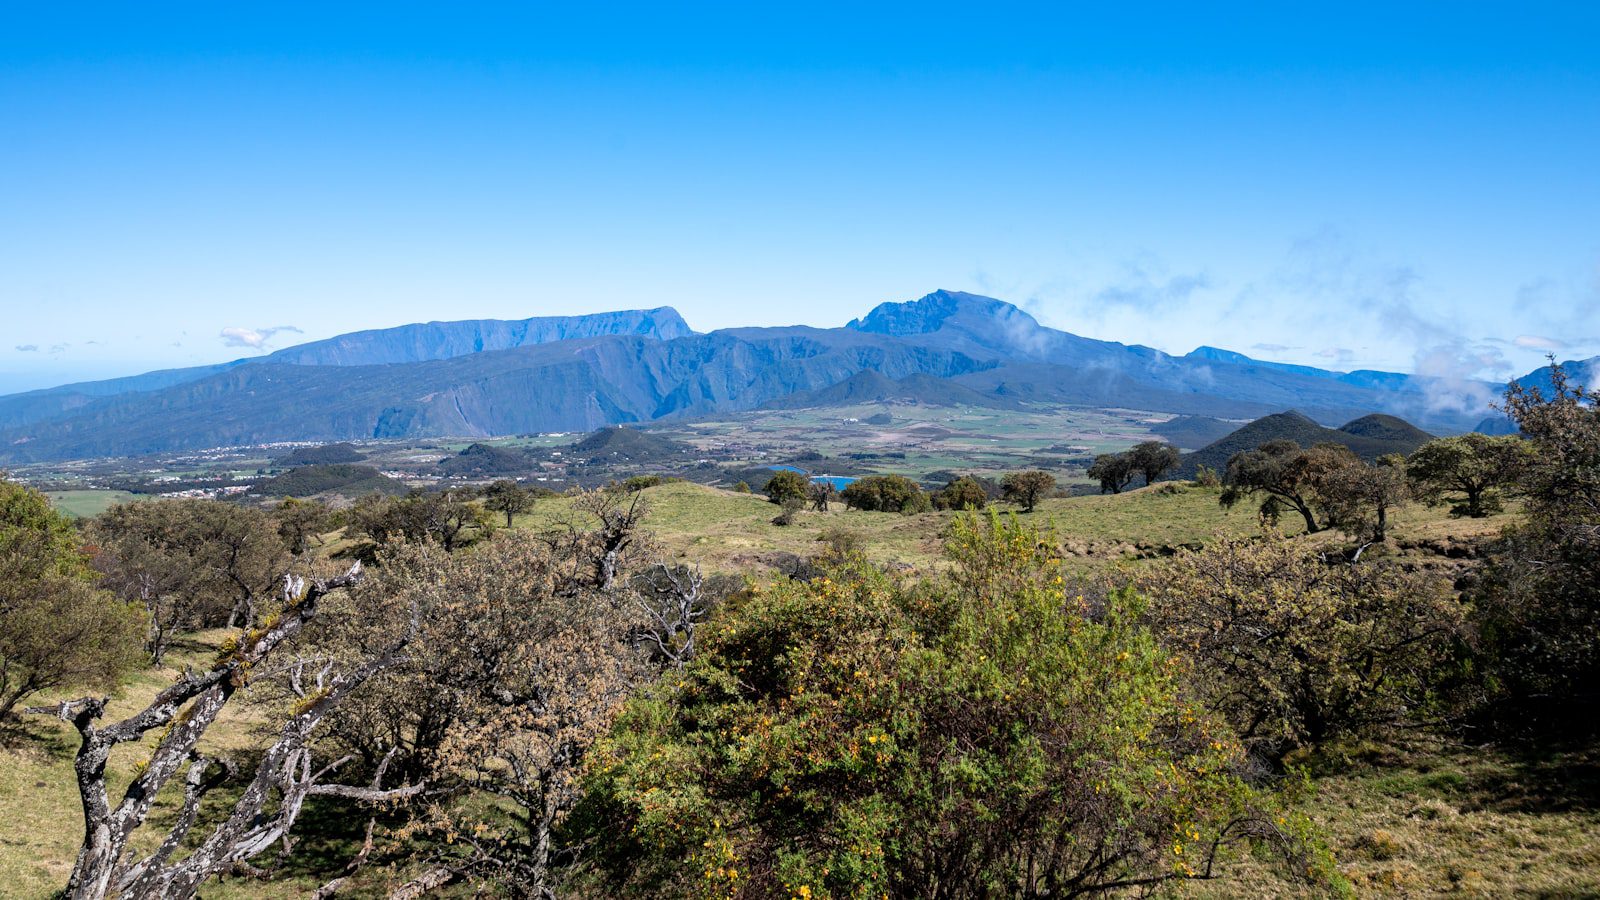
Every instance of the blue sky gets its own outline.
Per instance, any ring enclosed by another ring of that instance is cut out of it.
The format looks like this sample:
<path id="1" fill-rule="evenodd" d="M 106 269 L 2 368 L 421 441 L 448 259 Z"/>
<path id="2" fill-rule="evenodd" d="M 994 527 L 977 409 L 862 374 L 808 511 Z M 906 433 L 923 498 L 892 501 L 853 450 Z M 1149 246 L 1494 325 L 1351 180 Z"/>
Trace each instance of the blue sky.
<path id="1" fill-rule="evenodd" d="M 1183 353 L 1202 343 L 1319 366 L 1507 376 L 1535 367 L 1547 351 L 1574 358 L 1600 353 L 1600 5 L 1474 4 L 1200 5 L 893 5 L 743 4 L 546 11 L 486 4 L 418 5 L 271 4 L 8 5 L 0 11 L 0 391 L 226 359 L 341 332 L 434 319 L 547 315 L 672 304 L 699 330 L 744 324 L 841 324 L 879 303 L 950 287 L 1010 299 L 1056 328 Z"/>

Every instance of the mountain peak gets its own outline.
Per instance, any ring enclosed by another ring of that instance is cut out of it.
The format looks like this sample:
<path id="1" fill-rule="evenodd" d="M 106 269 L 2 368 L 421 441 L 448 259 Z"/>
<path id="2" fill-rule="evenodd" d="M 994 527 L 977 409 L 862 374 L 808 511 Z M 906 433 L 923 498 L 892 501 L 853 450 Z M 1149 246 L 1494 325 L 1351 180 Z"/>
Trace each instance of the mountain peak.
<path id="1" fill-rule="evenodd" d="M 1011 303 L 970 293 L 940 289 L 913 301 L 881 303 L 864 317 L 850 322 L 846 327 L 856 331 L 892 335 L 925 334 L 940 330 L 949 320 L 968 321 L 977 318 L 1027 325 L 1032 328 L 1040 327 L 1034 318 Z"/>

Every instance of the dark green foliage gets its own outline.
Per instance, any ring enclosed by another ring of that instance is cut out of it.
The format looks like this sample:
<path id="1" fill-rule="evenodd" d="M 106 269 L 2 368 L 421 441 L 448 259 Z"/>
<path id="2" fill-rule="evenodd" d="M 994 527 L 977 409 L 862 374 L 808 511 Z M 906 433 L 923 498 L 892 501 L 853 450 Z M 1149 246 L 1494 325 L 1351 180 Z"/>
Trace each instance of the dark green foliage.
<path id="1" fill-rule="evenodd" d="M 359 463 L 365 461 L 366 457 L 354 445 L 344 442 L 297 448 L 284 456 L 272 461 L 275 468 L 295 468 L 314 465 L 330 465 Z"/>
<path id="2" fill-rule="evenodd" d="M 1289 853 L 1298 876 L 1330 877 L 1330 861 L 1307 845 L 1304 820 L 1270 814 L 1271 804 L 1235 775 L 1243 761 L 1239 746 L 1186 696 L 1185 671 L 1138 622 L 1139 599 L 1116 593 L 1096 619 L 1066 591 L 1051 537 L 1042 532 L 963 517 L 954 526 L 950 577 L 914 584 L 899 582 L 851 557 L 838 560 L 816 581 L 764 584 L 724 605 L 691 664 L 631 701 L 609 738 L 597 745 L 577 833 L 611 880 L 602 892 L 621 896 L 919 897 L 1073 896 L 1208 874 L 1217 849 L 1237 839 L 1257 839 Z"/>
<path id="3" fill-rule="evenodd" d="M 1130 453 L 1109 453 L 1097 455 L 1086 472 L 1087 477 L 1096 480 L 1100 483 L 1102 493 L 1119 493 L 1128 487 L 1139 472 Z"/>
<path id="4" fill-rule="evenodd" d="M 290 553 L 297 556 L 307 553 L 315 542 L 321 544 L 321 535 L 332 528 L 333 514 L 326 504 L 313 500 L 300 500 L 289 496 L 271 509 L 271 516 L 277 524 L 279 536 Z"/>
<path id="5" fill-rule="evenodd" d="M 252 492 L 271 497 L 306 497 L 328 493 L 338 493 L 349 498 L 375 492 L 391 495 L 404 494 L 407 489 L 403 484 L 382 474 L 377 468 L 365 465 L 338 464 L 334 465 L 315 465 L 299 468 L 259 483 L 254 488 Z"/>
<path id="6" fill-rule="evenodd" d="M 934 508 L 942 510 L 982 510 L 987 504 L 989 497 L 983 485 L 977 480 L 969 476 L 964 476 L 952 480 L 941 489 L 933 494 L 931 500 Z"/>
<path id="7" fill-rule="evenodd" d="M 1531 445 L 1515 435 L 1489 436 L 1474 432 L 1430 441 L 1414 452 L 1406 463 L 1408 475 L 1422 497 L 1432 503 L 1446 502 L 1451 495 L 1459 495 L 1452 506 L 1451 514 L 1476 518 L 1485 516 L 1501 509 L 1500 490 L 1516 483 L 1524 462 L 1530 458 Z"/>
<path id="8" fill-rule="evenodd" d="M 50 508 L 43 494 L 0 478 L 0 608 L 0 723 L 10 718 L 17 704 L 39 692 L 63 687 L 107 689 L 116 685 L 120 676 L 138 661 L 143 626 L 142 610 L 93 587 L 91 573 L 70 521 Z"/>
<path id="9" fill-rule="evenodd" d="M 1492 551 L 1472 595 L 1480 632 L 1482 667 L 1488 671 L 1493 713 L 1501 719 L 1545 733 L 1595 734 L 1600 719 L 1600 413 L 1593 394 L 1569 382 L 1562 366 L 1551 367 L 1549 391 L 1515 385 L 1507 394 L 1507 411 L 1527 437 L 1528 451 L 1517 467 L 1518 489 L 1526 498 L 1527 524 L 1510 530 Z"/>
<path id="10" fill-rule="evenodd" d="M 438 466 L 441 473 L 448 476 L 463 477 L 516 476 L 528 474 L 536 465 L 526 452 L 517 448 L 502 447 L 481 443 L 473 443 L 456 455 L 441 461 Z"/>
<path id="11" fill-rule="evenodd" d="M 600 429 L 572 445 L 571 452 L 584 457 L 612 462 L 651 463 L 692 458 L 695 452 L 693 447 L 664 437 L 637 429 L 618 426 Z"/>
<path id="12" fill-rule="evenodd" d="M 532 508 L 535 497 L 529 490 L 513 480 L 503 479 L 495 481 L 483 491 L 485 508 L 503 514 L 506 519 L 506 527 L 511 528 L 515 516 Z"/>
<path id="13" fill-rule="evenodd" d="M 846 486 L 841 495 L 848 508 L 871 511 L 915 512 L 928 508 L 929 501 L 916 483 L 901 475 L 874 475 L 861 478 Z"/>
<path id="14" fill-rule="evenodd" d="M 1024 507 L 1024 512 L 1032 512 L 1038 501 L 1049 496 L 1054 492 L 1056 485 L 1056 478 L 1048 472 L 1039 470 L 1009 473 L 1002 480 L 1002 496 L 1006 501 L 1018 504 Z"/>
<path id="15" fill-rule="evenodd" d="M 1143 476 L 1145 484 L 1149 485 L 1177 467 L 1182 459 L 1178 449 L 1170 444 L 1158 441 L 1147 441 L 1137 444 L 1128 451 L 1131 466 Z"/>
<path id="16" fill-rule="evenodd" d="M 809 495 L 811 481 L 801 473 L 789 470 L 781 470 L 774 473 L 762 490 L 772 503 L 781 504 L 787 500 L 803 500 Z"/>

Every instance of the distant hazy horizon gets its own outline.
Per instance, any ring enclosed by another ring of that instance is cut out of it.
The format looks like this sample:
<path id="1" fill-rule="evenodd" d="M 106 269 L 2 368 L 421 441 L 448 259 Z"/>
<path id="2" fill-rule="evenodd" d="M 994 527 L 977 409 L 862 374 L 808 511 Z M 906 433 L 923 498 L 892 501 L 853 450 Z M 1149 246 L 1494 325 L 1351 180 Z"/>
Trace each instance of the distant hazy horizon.
<path id="1" fill-rule="evenodd" d="M 1342 5 L 1323 13 L 1177 5 L 1128 13 L 922 4 L 902 8 L 529 11 L 517 6 L 444 12 L 406 5 L 242 8 L 199 5 L 6 8 L 0 24 L 0 393 L 237 358 L 351 331 L 433 320 L 564 315 L 673 305 L 697 331 L 742 325 L 841 325 L 877 305 L 951 288 L 1012 301 L 1055 329 L 1182 354 L 1205 343 L 1280 362 L 1504 378 L 1600 348 L 1600 53 L 1600 8 L 1575 4 L 1425 9 Z"/>

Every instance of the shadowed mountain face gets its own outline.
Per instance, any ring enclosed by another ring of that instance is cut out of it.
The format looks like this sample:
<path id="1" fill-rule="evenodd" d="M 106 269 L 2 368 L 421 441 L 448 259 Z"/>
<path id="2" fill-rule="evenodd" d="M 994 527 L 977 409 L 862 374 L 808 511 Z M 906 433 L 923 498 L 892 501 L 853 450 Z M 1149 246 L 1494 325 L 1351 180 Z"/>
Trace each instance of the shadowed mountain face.
<path id="1" fill-rule="evenodd" d="M 633 335 L 668 340 L 695 334 L 675 309 L 664 307 L 648 310 L 632 310 L 568 317 L 537 317 L 521 320 L 474 320 L 426 323 L 351 333 L 278 350 L 267 355 L 207 366 L 157 371 L 136 376 L 81 383 L 0 397 L 0 430 L 61 416 L 100 398 L 136 392 L 151 392 L 198 380 L 248 364 L 286 364 L 316 366 L 356 366 L 407 363 L 451 358 L 468 354 L 605 335 Z"/>
<path id="2" fill-rule="evenodd" d="M 544 431 L 590 431 L 605 425 L 741 411 L 766 405 L 821 406 L 868 400 L 1012 406 L 1037 403 L 1129 408 L 1238 419 L 1293 407 L 1322 422 L 1343 422 L 1375 411 L 1393 412 L 1441 428 L 1469 428 L 1483 413 L 1459 423 L 1426 416 L 1428 398 L 1402 375 L 1399 388 L 1350 383 L 1333 373 L 1201 357 L 1174 357 L 1149 348 L 1090 339 L 1043 327 L 1024 311 L 992 298 L 942 291 L 908 303 L 886 303 L 843 328 L 739 328 L 695 335 L 670 308 L 556 319 L 435 323 L 353 334 L 281 350 L 267 357 L 0 398 L 0 460 L 25 461 L 133 454 L 290 440 L 333 441 L 392 437 L 485 436 Z"/>
<path id="3" fill-rule="evenodd" d="M 1262 417 L 1245 425 L 1201 449 L 1185 455 L 1176 476 L 1191 478 L 1202 464 L 1220 473 L 1225 471 L 1228 461 L 1236 453 L 1254 449 L 1272 440 L 1291 440 L 1303 447 L 1311 447 L 1319 443 L 1336 443 L 1345 445 L 1362 458 L 1370 461 L 1391 453 L 1408 455 L 1434 436 L 1394 416 L 1371 414 L 1346 423 L 1337 429 L 1328 428 L 1293 410 Z"/>

